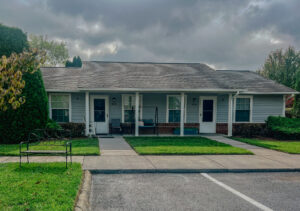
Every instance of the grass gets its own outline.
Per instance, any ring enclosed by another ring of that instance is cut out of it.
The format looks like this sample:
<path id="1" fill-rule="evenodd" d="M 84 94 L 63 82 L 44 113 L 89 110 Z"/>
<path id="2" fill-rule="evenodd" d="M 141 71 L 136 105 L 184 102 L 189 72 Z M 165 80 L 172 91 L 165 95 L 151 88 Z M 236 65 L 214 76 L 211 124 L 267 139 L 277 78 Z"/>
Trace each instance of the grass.
<path id="1" fill-rule="evenodd" d="M 99 146 L 98 139 L 92 138 L 86 138 L 82 139 L 76 139 L 68 140 L 72 142 L 72 154 L 75 155 L 99 155 L 100 151 L 99 150 Z M 19 144 L 0 144 L 0 156 L 18 156 L 19 154 Z M 48 143 L 40 143 L 38 144 L 31 144 L 29 148 L 29 149 L 42 150 L 63 150 L 66 148 L 62 146 L 53 146 L 45 145 Z M 66 142 L 67 141 L 55 141 L 55 144 L 62 144 Z M 26 145 L 23 145 L 23 146 L 25 150 Z M 54 143 L 51 140 L 52 144 Z"/>
<path id="2" fill-rule="evenodd" d="M 37 210 L 41 211 L 46 210 L 73 210 L 73 208 L 76 196 L 81 183 L 82 173 L 81 165 L 77 163 L 73 163 L 72 166 L 67 169 L 65 167 L 65 163 L 37 163 L 23 164 L 21 168 L 20 168 L 18 163 L 6 163 L 0 165 L 0 210 Z"/>
<path id="3" fill-rule="evenodd" d="M 238 141 L 266 148 L 275 150 L 289 153 L 294 154 L 300 154 L 300 141 L 286 141 L 268 140 L 254 139 L 246 138 L 242 138 L 234 137 L 233 139 Z"/>
<path id="4" fill-rule="evenodd" d="M 125 137 L 125 139 L 138 154 L 143 155 L 185 155 L 208 154 L 254 154 L 247 150 L 239 148 L 202 137 Z"/>

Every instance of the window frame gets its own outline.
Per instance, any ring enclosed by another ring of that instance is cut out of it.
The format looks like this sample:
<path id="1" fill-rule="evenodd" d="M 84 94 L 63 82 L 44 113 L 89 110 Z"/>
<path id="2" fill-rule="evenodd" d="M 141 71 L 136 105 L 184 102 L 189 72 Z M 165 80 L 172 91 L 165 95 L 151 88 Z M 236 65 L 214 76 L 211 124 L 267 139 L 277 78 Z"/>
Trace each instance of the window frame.
<path id="1" fill-rule="evenodd" d="M 234 99 L 233 114 L 233 123 L 252 123 L 253 121 L 252 115 L 253 113 L 253 95 L 238 95 L 240 96 L 235 96 Z M 249 117 L 249 121 L 236 121 L 236 108 L 237 98 L 246 98 L 250 99 L 250 106 Z"/>
<path id="2" fill-rule="evenodd" d="M 67 122 L 71 122 L 72 120 L 72 113 L 71 98 L 71 94 L 69 93 L 49 93 L 48 97 L 49 109 L 49 118 L 52 119 L 52 96 L 55 95 L 63 95 L 68 96 L 69 100 L 69 109 L 68 107 L 69 113 L 69 121 Z M 60 123 L 64 123 L 62 122 L 57 122 Z"/>
<path id="3" fill-rule="evenodd" d="M 176 96 L 180 98 L 181 101 L 181 95 L 173 94 L 171 95 L 167 95 L 166 104 L 166 123 L 170 123 L 169 120 L 169 97 Z M 187 110 L 187 95 L 184 95 L 184 102 L 185 100 L 184 105 L 184 123 L 186 123 L 186 118 L 187 114 L 186 116 Z M 179 122 L 170 122 L 173 123 L 181 123 Z M 181 107 L 179 110 L 181 111 Z M 170 109 L 173 110 L 175 109 Z"/>
<path id="4" fill-rule="evenodd" d="M 130 96 L 134 97 L 135 99 L 135 94 L 122 94 L 122 123 L 128 123 L 126 122 L 125 121 L 125 115 L 124 117 L 125 113 L 124 105 L 125 101 L 124 98 Z M 140 94 L 139 96 L 140 100 L 139 104 L 140 110 L 140 119 L 144 118 L 143 117 L 143 95 Z"/>

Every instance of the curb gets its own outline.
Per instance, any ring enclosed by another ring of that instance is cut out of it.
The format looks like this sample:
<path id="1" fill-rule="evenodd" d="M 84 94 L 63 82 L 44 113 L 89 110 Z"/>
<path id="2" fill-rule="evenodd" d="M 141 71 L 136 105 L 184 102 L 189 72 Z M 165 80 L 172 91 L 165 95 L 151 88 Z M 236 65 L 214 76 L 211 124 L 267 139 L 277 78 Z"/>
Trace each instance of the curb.
<path id="1" fill-rule="evenodd" d="M 149 173 L 262 173 L 289 172 L 300 172 L 300 168 L 296 168 L 292 169 L 290 168 L 288 169 L 100 169 L 96 169 L 88 170 L 93 174 L 130 174 Z"/>
<path id="2" fill-rule="evenodd" d="M 91 210 L 89 200 L 91 189 L 91 172 L 88 170 L 84 170 L 84 175 L 82 183 L 80 189 L 79 194 L 76 201 L 74 209 L 76 211 L 87 211 Z"/>

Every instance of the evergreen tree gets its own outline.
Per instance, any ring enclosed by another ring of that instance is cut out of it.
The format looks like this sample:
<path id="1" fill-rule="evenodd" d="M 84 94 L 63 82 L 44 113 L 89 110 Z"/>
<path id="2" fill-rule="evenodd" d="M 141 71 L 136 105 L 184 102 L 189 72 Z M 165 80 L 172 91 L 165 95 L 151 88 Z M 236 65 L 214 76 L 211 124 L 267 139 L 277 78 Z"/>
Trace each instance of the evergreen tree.
<path id="1" fill-rule="evenodd" d="M 40 70 L 39 70 L 32 74 L 30 73 L 26 73 L 22 76 L 26 83 L 22 93 L 26 100 L 24 104 L 22 104 L 17 110 L 10 109 L 4 112 L 0 112 L 0 143 L 18 143 L 21 141 L 26 141 L 30 132 L 35 129 L 40 129 L 45 128 L 48 120 L 48 101 L 47 96 L 41 74 Z"/>
<path id="2" fill-rule="evenodd" d="M 25 83 L 25 85 L 18 97 L 22 97 L 25 101 L 19 107 L 15 109 L 11 107 L 4 111 L 5 110 L 0 111 L 0 143 L 18 143 L 21 141 L 27 141 L 30 130 L 45 128 L 48 120 L 48 100 L 40 70 L 35 71 L 21 73 L 21 76 Z M 20 29 L 7 27 L 0 24 L 0 57 L 5 56 L 10 56 L 13 52 L 18 53 L 24 52 L 22 51 L 28 48 L 27 36 Z M 20 72 L 20 69 L 26 69 L 26 67 L 19 67 L 19 69 L 12 69 L 11 71 Z M 0 87 L 5 89 L 8 87 Z M 26 61 L 24 65 L 27 65 Z"/>
<path id="3" fill-rule="evenodd" d="M 82 67 L 82 62 L 80 57 L 79 56 L 75 57 L 77 56 L 74 56 L 72 62 L 68 60 L 66 62 L 65 66 L 68 67 Z"/>

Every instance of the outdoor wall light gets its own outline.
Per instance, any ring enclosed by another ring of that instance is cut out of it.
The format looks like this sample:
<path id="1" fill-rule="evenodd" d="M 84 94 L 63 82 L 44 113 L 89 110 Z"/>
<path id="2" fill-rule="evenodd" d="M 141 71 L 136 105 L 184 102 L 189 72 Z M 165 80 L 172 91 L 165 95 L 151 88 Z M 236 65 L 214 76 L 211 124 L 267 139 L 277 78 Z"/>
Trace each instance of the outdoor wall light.
<path id="1" fill-rule="evenodd" d="M 197 98 L 192 98 L 192 105 L 197 105 Z"/>
<path id="2" fill-rule="evenodd" d="M 117 104 L 117 100 L 116 97 L 113 97 L 112 100 L 112 105 L 116 105 Z"/>

